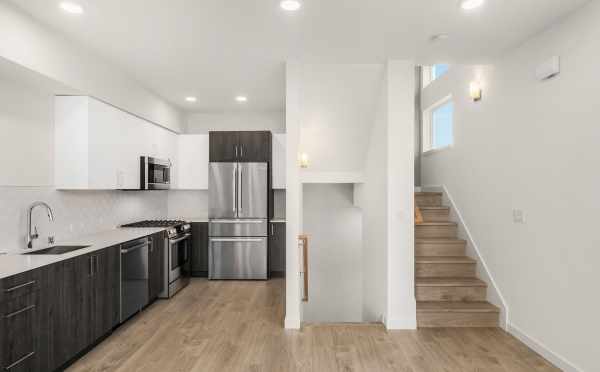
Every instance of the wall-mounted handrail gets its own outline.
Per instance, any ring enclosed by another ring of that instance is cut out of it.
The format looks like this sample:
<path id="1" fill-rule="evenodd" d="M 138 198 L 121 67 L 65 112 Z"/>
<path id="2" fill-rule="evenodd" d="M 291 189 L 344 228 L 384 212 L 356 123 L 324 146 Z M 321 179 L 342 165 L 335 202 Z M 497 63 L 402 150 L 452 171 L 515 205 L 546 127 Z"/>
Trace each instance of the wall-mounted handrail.
<path id="1" fill-rule="evenodd" d="M 302 278 L 302 302 L 308 302 L 309 296 L 309 283 L 308 254 L 308 235 L 300 235 L 298 238 L 298 242 L 300 262 L 300 266 L 299 271 Z"/>

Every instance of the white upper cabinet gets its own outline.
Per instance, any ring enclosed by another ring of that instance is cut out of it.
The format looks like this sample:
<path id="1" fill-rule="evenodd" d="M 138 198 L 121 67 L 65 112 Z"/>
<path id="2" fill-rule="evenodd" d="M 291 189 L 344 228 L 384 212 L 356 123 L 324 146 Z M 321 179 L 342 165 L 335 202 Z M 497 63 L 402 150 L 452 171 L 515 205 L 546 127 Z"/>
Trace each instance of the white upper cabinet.
<path id="1" fill-rule="evenodd" d="M 273 184 L 274 189 L 286 189 L 286 134 L 273 134 L 272 146 L 273 146 L 272 152 Z"/>
<path id="2" fill-rule="evenodd" d="M 178 154 L 177 159 L 177 168 L 178 180 L 177 189 L 188 190 L 208 190 L 208 174 L 209 152 L 209 135 L 179 135 L 177 139 Z"/>
<path id="3" fill-rule="evenodd" d="M 140 189 L 140 156 L 151 156 L 166 159 L 175 159 L 177 155 L 177 138 L 176 134 L 112 106 L 87 96 L 56 96 L 55 101 L 55 184 L 57 189 Z M 178 178 L 172 176 L 173 181 Z"/>

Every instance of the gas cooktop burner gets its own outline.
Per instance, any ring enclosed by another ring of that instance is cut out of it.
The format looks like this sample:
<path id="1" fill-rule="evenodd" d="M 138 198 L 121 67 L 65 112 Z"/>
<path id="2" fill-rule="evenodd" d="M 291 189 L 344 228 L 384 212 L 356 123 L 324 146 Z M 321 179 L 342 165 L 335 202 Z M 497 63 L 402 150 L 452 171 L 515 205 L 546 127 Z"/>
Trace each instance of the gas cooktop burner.
<path id="1" fill-rule="evenodd" d="M 169 227 L 181 225 L 186 223 L 185 221 L 177 220 L 147 220 L 143 221 L 127 224 L 120 226 L 125 228 L 130 227 L 138 228 L 151 227 Z"/>

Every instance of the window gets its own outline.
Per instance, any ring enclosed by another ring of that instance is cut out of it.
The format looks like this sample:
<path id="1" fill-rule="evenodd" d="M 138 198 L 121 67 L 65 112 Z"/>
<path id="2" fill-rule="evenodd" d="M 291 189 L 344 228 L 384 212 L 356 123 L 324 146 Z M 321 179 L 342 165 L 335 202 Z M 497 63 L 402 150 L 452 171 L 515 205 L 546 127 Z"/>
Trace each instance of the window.
<path id="1" fill-rule="evenodd" d="M 431 73 L 431 81 L 433 81 L 437 79 L 447 73 L 449 69 L 449 65 L 447 64 L 437 64 L 432 66 Z"/>
<path id="2" fill-rule="evenodd" d="M 430 83 L 446 74 L 450 70 L 450 65 L 446 64 L 434 64 L 436 65 L 424 66 L 422 68 L 422 82 L 423 88 L 430 84 Z"/>
<path id="3" fill-rule="evenodd" d="M 425 152 L 444 148 L 453 145 L 453 129 L 454 107 L 451 96 L 444 98 L 440 103 L 433 106 L 424 112 L 423 119 L 423 151 Z"/>

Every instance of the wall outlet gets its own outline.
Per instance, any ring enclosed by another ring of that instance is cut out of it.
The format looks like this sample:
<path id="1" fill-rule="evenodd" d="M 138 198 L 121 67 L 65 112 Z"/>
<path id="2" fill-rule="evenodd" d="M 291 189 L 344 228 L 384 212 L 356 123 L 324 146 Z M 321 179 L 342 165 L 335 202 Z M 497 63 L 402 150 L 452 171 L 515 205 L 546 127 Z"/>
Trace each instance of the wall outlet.
<path id="1" fill-rule="evenodd" d="M 521 223 L 521 224 L 525 222 L 524 214 L 523 210 L 517 209 L 513 209 L 513 222 L 516 223 Z"/>

